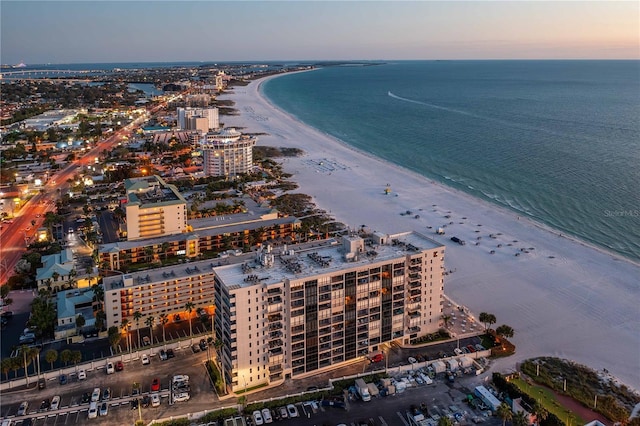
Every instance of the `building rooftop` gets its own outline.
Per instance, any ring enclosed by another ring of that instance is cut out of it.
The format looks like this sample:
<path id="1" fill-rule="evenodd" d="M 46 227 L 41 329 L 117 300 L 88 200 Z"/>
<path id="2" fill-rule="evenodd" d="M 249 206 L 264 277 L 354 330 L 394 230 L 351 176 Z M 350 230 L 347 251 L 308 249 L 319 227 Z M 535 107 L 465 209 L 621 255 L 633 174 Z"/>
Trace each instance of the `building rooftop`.
<path id="1" fill-rule="evenodd" d="M 53 277 L 53 274 L 57 272 L 61 276 L 67 276 L 74 268 L 73 253 L 71 249 L 67 248 L 59 253 L 45 256 L 43 256 L 41 260 L 43 267 L 36 269 L 36 279 L 37 281 L 49 279 Z"/>
<path id="2" fill-rule="evenodd" d="M 159 282 L 210 273 L 215 269 L 216 273 L 228 287 L 233 288 L 253 285 L 257 282 L 263 282 L 268 285 L 288 279 L 298 279 L 308 276 L 339 271 L 348 268 L 367 265 L 373 262 L 395 259 L 399 257 L 417 253 L 423 250 L 439 248 L 444 246 L 420 234 L 412 232 L 386 236 L 383 242 L 377 238 L 364 240 L 359 237 L 349 236 L 287 246 L 283 245 L 273 249 L 269 246 L 258 251 L 230 256 L 218 259 L 193 262 L 117 276 L 104 278 L 105 290 L 109 290 L 154 282 Z M 355 244 L 363 250 L 357 254 L 349 255 L 348 246 Z"/>
<path id="3" fill-rule="evenodd" d="M 90 305 L 93 301 L 94 293 L 92 289 L 84 288 L 86 289 L 81 289 L 62 291 L 57 293 L 57 314 L 58 318 L 64 318 L 73 317 L 79 314 L 83 314 L 87 322 L 91 319 L 93 319 L 93 311 Z"/>
<path id="4" fill-rule="evenodd" d="M 161 177 L 155 175 L 147 177 L 125 179 L 124 184 L 128 199 L 128 203 L 138 203 L 143 206 L 148 205 L 166 205 L 184 203 L 186 204 L 186 201 L 179 192 L 175 186 L 167 184 Z"/>

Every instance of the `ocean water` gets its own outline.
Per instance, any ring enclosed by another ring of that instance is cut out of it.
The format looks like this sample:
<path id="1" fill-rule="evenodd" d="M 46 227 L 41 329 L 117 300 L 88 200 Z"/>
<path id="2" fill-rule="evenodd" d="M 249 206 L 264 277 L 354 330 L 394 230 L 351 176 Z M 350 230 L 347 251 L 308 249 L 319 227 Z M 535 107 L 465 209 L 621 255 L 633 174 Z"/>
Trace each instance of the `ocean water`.
<path id="1" fill-rule="evenodd" d="M 330 67 L 311 72 L 286 75 L 264 83 L 262 91 L 273 103 L 306 123 L 359 149 L 526 216 L 565 233 L 636 261 L 640 260 L 640 61 L 405 61 L 379 65 Z"/>

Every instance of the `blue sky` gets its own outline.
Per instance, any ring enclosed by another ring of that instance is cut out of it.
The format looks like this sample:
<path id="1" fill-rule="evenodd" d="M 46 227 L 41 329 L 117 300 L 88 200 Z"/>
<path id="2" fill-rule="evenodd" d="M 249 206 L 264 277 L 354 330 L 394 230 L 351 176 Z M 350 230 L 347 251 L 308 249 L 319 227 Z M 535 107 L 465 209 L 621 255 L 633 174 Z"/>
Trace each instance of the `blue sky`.
<path id="1" fill-rule="evenodd" d="M 111 62 L 195 61 L 330 60 L 387 59 L 527 59 L 640 58 L 640 7 L 638 2 L 597 1 L 546 2 L 424 1 L 419 2 L 381 1 L 322 2 L 302 1 L 279 2 L 165 1 L 21 1 L 1 0 L 0 5 L 0 62 L 8 64 Z"/>

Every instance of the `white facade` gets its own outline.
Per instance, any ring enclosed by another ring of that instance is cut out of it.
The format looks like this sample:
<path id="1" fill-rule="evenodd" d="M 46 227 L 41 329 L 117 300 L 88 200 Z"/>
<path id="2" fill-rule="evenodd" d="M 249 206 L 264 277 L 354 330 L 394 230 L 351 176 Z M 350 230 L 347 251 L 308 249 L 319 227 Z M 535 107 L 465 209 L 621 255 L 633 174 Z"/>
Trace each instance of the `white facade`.
<path id="1" fill-rule="evenodd" d="M 216 133 L 208 133 L 201 141 L 204 174 L 208 176 L 235 176 L 247 173 L 253 168 L 253 146 L 257 143 L 257 138 L 244 135 L 233 128 L 228 128 Z"/>
<path id="2" fill-rule="evenodd" d="M 188 118 L 195 117 L 203 117 L 208 119 L 208 130 L 217 130 L 219 127 L 219 109 L 214 107 L 204 108 L 199 108 L 191 107 L 183 108 L 177 108 L 178 120 L 178 125 L 181 130 L 197 130 L 191 127 L 191 122 Z"/>
<path id="3" fill-rule="evenodd" d="M 144 178 L 125 179 L 125 188 L 127 192 L 127 202 L 125 206 L 126 217 L 127 239 L 132 240 L 175 234 L 186 232 L 187 226 L 187 220 L 186 201 L 173 185 L 168 185 L 158 175 Z"/>

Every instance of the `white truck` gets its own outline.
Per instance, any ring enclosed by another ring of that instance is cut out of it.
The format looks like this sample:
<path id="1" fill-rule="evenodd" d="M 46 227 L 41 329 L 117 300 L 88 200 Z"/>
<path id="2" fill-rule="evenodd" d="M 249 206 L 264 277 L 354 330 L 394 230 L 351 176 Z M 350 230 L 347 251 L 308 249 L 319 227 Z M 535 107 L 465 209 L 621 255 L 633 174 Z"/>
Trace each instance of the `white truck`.
<path id="1" fill-rule="evenodd" d="M 371 396 L 367 385 L 364 381 L 363 379 L 356 379 L 355 382 L 355 386 L 358 394 L 362 400 L 363 401 L 369 401 L 371 400 Z"/>

